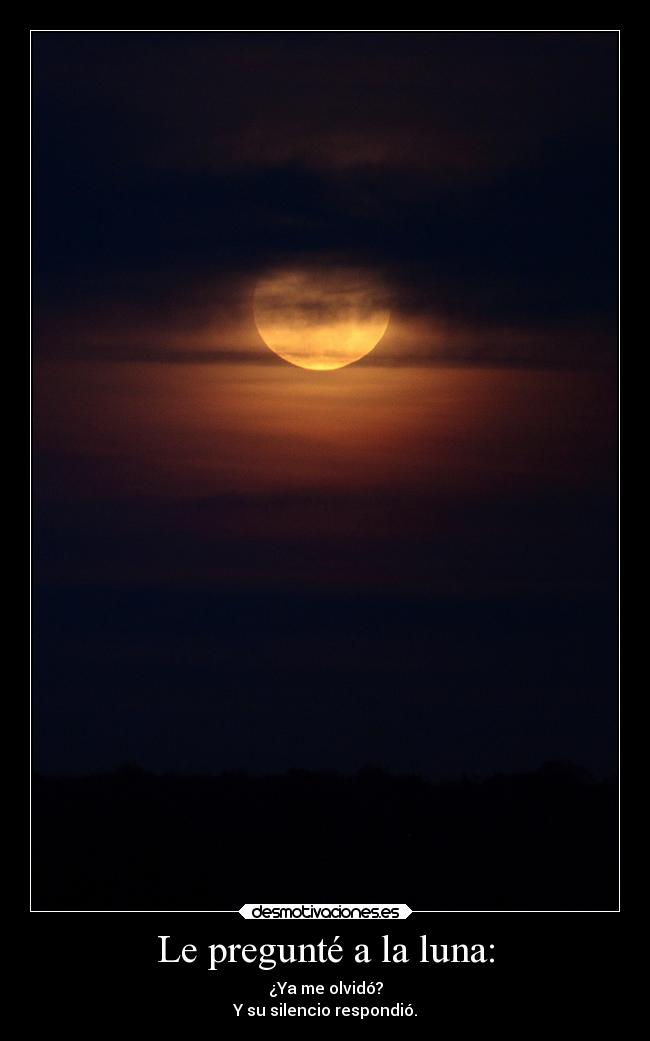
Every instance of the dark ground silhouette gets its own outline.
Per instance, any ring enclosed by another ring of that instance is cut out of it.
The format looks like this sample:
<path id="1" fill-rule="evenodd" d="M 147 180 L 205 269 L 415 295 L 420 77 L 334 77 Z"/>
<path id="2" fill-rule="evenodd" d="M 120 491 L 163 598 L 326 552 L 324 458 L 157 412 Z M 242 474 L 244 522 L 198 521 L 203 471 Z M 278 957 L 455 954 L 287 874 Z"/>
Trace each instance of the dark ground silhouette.
<path id="1" fill-rule="evenodd" d="M 258 900 L 296 902 L 402 902 L 421 910 L 611 910 L 617 907 L 617 792 L 614 780 L 598 781 L 571 764 L 549 764 L 534 773 L 435 783 L 367 768 L 355 776 L 299 771 L 259 778 L 234 773 L 217 776 L 154 775 L 131 767 L 107 774 L 73 778 L 36 776 L 33 788 L 33 907 L 37 910 L 227 910 Z"/>

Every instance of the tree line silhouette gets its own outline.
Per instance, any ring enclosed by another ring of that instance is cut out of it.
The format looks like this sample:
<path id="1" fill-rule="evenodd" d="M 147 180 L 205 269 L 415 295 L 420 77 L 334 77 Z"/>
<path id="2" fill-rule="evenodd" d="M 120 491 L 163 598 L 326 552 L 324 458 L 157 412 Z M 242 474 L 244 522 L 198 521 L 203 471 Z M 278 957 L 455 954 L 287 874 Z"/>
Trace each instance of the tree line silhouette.
<path id="1" fill-rule="evenodd" d="M 235 909 L 250 901 L 288 902 L 397 901 L 425 910 L 609 910 L 617 906 L 617 786 L 614 779 L 596 780 L 574 764 L 548 764 L 532 773 L 432 782 L 417 776 L 392 774 L 371 766 L 353 776 L 298 770 L 275 776 L 151 774 L 131 765 L 110 773 L 79 777 L 35 776 L 32 803 L 32 899 L 35 910 L 190 910 Z"/>

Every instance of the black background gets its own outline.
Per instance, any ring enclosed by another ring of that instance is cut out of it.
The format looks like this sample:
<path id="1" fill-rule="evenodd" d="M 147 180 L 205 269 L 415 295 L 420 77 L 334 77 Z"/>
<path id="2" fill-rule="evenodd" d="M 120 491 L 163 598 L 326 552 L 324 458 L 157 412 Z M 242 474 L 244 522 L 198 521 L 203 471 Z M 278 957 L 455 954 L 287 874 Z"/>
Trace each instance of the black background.
<path id="1" fill-rule="evenodd" d="M 287 1019 L 236 1019 L 232 1004 L 314 1004 L 314 1000 L 343 1005 L 365 1004 L 364 997 L 270 998 L 269 990 L 277 979 L 298 984 L 382 980 L 385 985 L 380 1004 L 411 1003 L 418 1014 L 397 1030 L 454 1025 L 456 1029 L 485 1028 L 532 1029 L 532 1025 L 565 1030 L 600 1013 L 614 995 L 620 954 L 619 940 L 620 918 L 617 914 L 590 915 L 564 914 L 414 914 L 408 920 L 384 926 L 366 923 L 341 923 L 340 927 L 296 923 L 249 922 L 236 915 L 135 914 L 31 915 L 32 948 L 29 955 L 34 978 L 34 994 L 54 995 L 65 1007 L 65 1021 L 83 1025 L 82 1008 L 89 1003 L 104 1022 L 133 1024 L 141 1017 L 151 1025 L 164 1022 L 167 1032 L 178 1015 L 186 1030 L 266 1030 L 270 1022 L 282 1030 Z M 262 971 L 254 965 L 229 965 L 212 972 L 207 971 L 208 943 L 317 943 L 321 938 L 333 941 L 338 934 L 344 947 L 344 960 L 339 966 L 297 965 Z M 429 943 L 494 943 L 494 964 L 419 965 L 419 935 L 426 932 Z M 414 953 L 410 964 L 384 965 L 378 959 L 366 967 L 354 964 L 354 944 L 367 943 L 379 953 L 384 932 L 395 943 L 405 943 Z M 159 965 L 160 934 L 168 934 L 176 944 L 193 943 L 200 951 L 196 964 Z M 332 1015 L 318 1025 L 330 1025 L 343 1022 Z M 359 1029 L 359 1019 L 348 1018 L 348 1029 Z M 384 1023 L 395 1028 L 395 1017 L 384 1017 Z M 297 1029 L 305 1031 L 305 1020 L 296 1018 Z"/>

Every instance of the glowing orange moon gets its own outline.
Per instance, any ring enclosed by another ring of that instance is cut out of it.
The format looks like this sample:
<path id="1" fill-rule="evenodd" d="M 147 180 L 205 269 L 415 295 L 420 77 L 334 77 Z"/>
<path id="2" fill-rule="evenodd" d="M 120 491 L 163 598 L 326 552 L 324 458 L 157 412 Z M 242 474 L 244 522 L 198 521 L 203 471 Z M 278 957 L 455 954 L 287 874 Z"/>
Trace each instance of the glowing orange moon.
<path id="1" fill-rule="evenodd" d="M 282 359 L 296 366 L 317 371 L 336 370 L 360 360 L 375 348 L 386 332 L 390 318 L 385 289 L 376 277 L 362 270 L 337 268 L 303 268 L 276 270 L 261 278 L 255 287 L 253 304 L 255 323 L 263 342 Z"/>

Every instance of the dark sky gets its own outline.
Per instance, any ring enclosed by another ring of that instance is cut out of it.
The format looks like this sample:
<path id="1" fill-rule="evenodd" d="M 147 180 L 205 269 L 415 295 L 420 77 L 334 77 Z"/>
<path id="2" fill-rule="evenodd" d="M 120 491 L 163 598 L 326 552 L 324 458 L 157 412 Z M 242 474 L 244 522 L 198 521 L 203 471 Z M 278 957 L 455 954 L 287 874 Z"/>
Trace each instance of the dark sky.
<path id="1" fill-rule="evenodd" d="M 599 772 L 613 769 L 616 747 L 617 279 L 618 37 L 616 32 L 140 33 L 33 33 L 33 192 L 35 501 L 35 760 L 43 770 L 98 770 L 131 760 L 156 769 L 275 770 L 298 766 L 352 770 L 369 763 L 431 775 L 533 768 L 550 759 L 570 759 Z M 387 335 L 366 359 L 330 374 L 301 370 L 276 359 L 256 333 L 251 302 L 256 281 L 270 269 L 316 265 L 368 270 L 381 278 L 392 317 Z"/>

